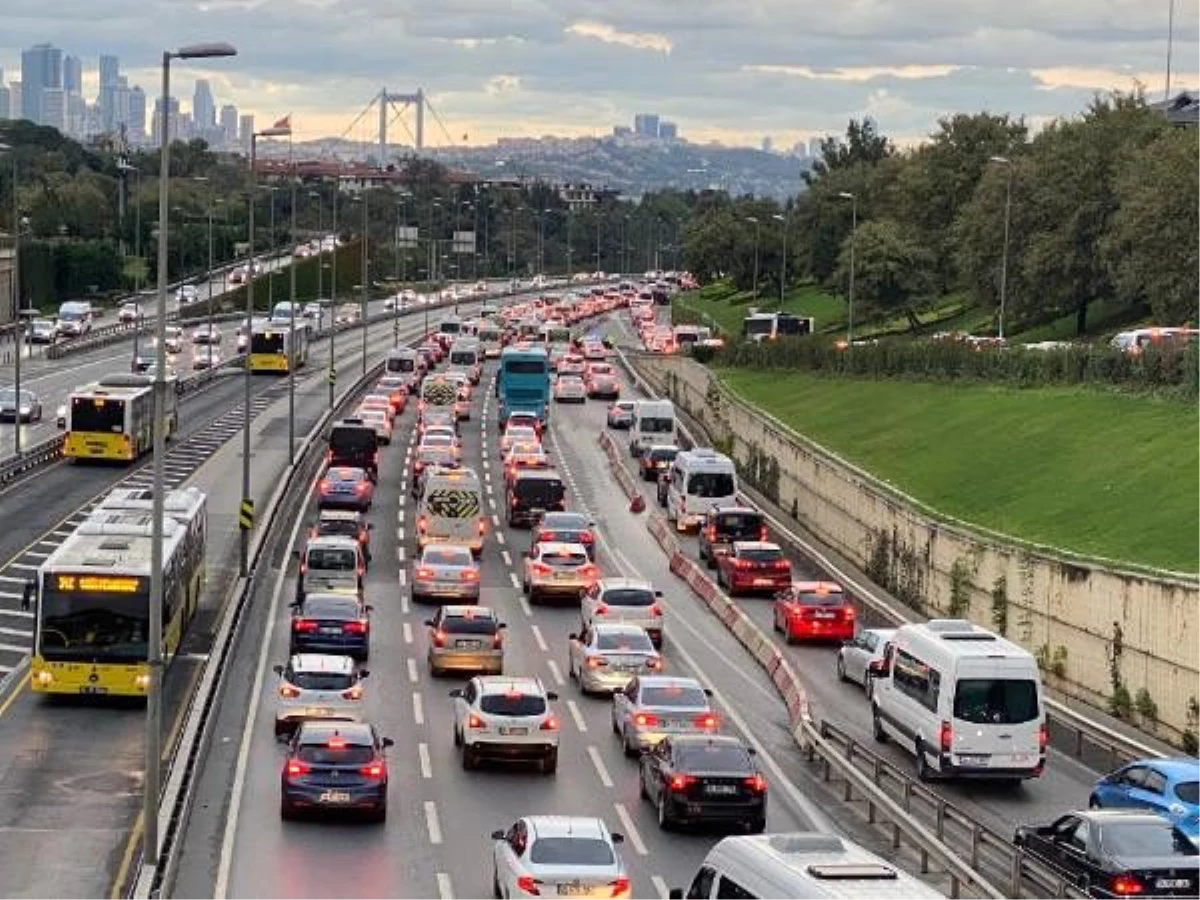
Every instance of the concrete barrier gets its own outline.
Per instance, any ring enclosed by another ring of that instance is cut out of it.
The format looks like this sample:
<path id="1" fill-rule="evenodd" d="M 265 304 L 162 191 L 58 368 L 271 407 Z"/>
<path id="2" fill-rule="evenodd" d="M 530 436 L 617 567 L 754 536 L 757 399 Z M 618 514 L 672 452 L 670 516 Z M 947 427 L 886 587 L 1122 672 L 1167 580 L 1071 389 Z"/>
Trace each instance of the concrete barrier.
<path id="1" fill-rule="evenodd" d="M 1064 697 L 1107 709 L 1114 692 L 1114 673 L 1132 699 L 1144 691 L 1157 710 L 1155 719 L 1131 714 L 1144 730 L 1177 741 L 1185 731 L 1196 731 L 1197 647 L 1200 643 L 1200 587 L 1195 576 L 1087 558 L 991 533 L 937 513 L 804 437 L 731 393 L 708 369 L 685 357 L 628 354 L 628 362 L 658 395 L 668 397 L 704 427 L 715 444 L 734 458 L 744 478 L 801 526 L 919 614 L 965 616 L 988 628 L 998 628 L 1039 657 L 1049 686 Z"/>

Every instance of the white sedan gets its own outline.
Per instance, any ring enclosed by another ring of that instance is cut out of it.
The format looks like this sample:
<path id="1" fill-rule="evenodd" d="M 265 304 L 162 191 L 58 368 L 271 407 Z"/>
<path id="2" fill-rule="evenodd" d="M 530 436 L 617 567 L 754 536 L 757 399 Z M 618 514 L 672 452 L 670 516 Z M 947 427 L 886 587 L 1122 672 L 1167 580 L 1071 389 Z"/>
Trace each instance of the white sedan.
<path id="1" fill-rule="evenodd" d="M 871 662 L 883 659 L 884 650 L 895 633 L 895 629 L 861 629 L 853 639 L 843 644 L 837 652 L 836 669 L 839 680 L 855 682 L 863 686 L 869 701 L 873 692 L 873 681 L 866 675 Z"/>
<path id="2" fill-rule="evenodd" d="M 622 834 L 610 831 L 601 819 L 592 817 L 539 815 L 520 818 L 507 830 L 494 830 L 493 896 L 506 898 L 519 897 L 631 898 L 631 880 L 616 846 L 625 840 Z"/>

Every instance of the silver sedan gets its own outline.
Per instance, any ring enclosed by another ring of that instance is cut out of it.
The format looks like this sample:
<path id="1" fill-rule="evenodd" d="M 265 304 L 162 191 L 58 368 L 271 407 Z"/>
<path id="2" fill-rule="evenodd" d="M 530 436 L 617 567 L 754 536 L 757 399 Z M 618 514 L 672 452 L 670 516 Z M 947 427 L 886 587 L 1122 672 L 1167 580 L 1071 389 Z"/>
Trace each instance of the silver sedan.
<path id="1" fill-rule="evenodd" d="M 459 603 L 477 603 L 480 595 L 480 568 L 468 546 L 447 545 L 426 546 L 413 570 L 412 581 L 412 598 L 414 602 L 438 600 L 452 600 Z"/>
<path id="2" fill-rule="evenodd" d="M 631 756 L 651 748 L 668 735 L 693 734 L 717 734 L 720 727 L 720 721 L 710 702 L 711 693 L 692 678 L 650 675 L 634 678 L 626 687 L 613 695 L 612 720 L 613 731 L 620 737 L 626 755 Z"/>
<path id="3" fill-rule="evenodd" d="M 868 668 L 872 662 L 882 659 L 885 647 L 895 634 L 895 629 L 861 629 L 853 639 L 844 643 L 838 650 L 836 664 L 838 678 L 842 681 L 852 681 L 863 686 L 869 700 L 872 694 L 873 681 L 867 677 Z"/>
<path id="4" fill-rule="evenodd" d="M 577 679 L 583 694 L 610 693 L 624 689 L 636 676 L 660 673 L 663 668 L 663 660 L 644 629 L 635 626 L 616 624 L 599 624 L 584 629 L 581 633 L 569 635 L 569 676 Z"/>

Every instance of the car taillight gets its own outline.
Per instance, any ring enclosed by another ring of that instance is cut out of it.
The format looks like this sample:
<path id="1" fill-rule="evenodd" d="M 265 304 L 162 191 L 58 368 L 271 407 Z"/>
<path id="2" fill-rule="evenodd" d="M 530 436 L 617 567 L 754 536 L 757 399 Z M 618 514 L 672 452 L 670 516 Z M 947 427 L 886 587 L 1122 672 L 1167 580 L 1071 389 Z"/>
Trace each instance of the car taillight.
<path id="1" fill-rule="evenodd" d="M 364 619 L 362 620 L 346 622 L 343 626 L 343 632 L 350 634 L 366 634 L 369 629 L 369 621 Z"/>
<path id="2" fill-rule="evenodd" d="M 446 643 L 446 632 L 439 630 L 434 633 L 432 639 L 435 647 L 444 647 Z"/>
<path id="3" fill-rule="evenodd" d="M 559 726 L 557 719 L 553 716 L 549 716 L 543 721 L 539 727 L 539 730 L 546 731 L 557 731 Z"/>
<path id="4" fill-rule="evenodd" d="M 717 528 L 713 525 L 709 525 L 705 531 L 705 538 L 710 542 L 716 541 L 717 535 Z"/>
<path id="5" fill-rule="evenodd" d="M 300 689 L 288 684 L 285 684 L 280 687 L 279 692 L 280 696 L 288 699 L 299 697 L 301 693 Z"/>
<path id="6" fill-rule="evenodd" d="M 730 559 L 734 567 L 739 570 L 745 570 L 750 568 L 751 564 L 748 560 L 737 558 L 735 559 Z"/>
<path id="7" fill-rule="evenodd" d="M 298 618 L 293 620 L 292 626 L 294 631 L 305 633 L 316 631 L 318 626 L 316 621 L 308 619 Z"/>
<path id="8" fill-rule="evenodd" d="M 493 649 L 500 649 L 503 645 L 503 632 L 497 631 L 494 635 L 492 645 Z"/>
<path id="9" fill-rule="evenodd" d="M 531 894 L 536 896 L 540 896 L 538 886 L 540 882 L 532 876 L 527 875 L 523 875 L 518 877 L 516 882 L 518 890 L 526 894 Z"/>
<path id="10" fill-rule="evenodd" d="M 369 778 L 380 779 L 386 774 L 386 768 L 384 764 L 380 762 L 376 762 L 365 766 L 360 769 L 361 774 Z"/>
<path id="11" fill-rule="evenodd" d="M 467 727 L 476 730 L 487 730 L 487 724 L 481 718 L 474 714 L 470 714 L 468 718 Z"/>
<path id="12" fill-rule="evenodd" d="M 660 725 L 658 716 L 652 713 L 640 713 L 635 715 L 635 724 L 640 727 L 652 727 Z"/>
<path id="13" fill-rule="evenodd" d="M 671 777 L 669 784 L 670 791 L 683 791 L 696 782 L 694 776 L 676 774 Z"/>
<path id="14" fill-rule="evenodd" d="M 652 670 L 660 670 L 664 667 L 661 659 L 657 657 L 651 657 L 646 662 L 646 667 Z"/>
<path id="15" fill-rule="evenodd" d="M 539 562 L 534 562 L 530 567 L 534 575 L 544 576 L 550 574 L 552 570 L 549 565 Z"/>
<path id="16" fill-rule="evenodd" d="M 325 462 L 328 464 L 332 462 L 333 458 L 333 453 L 331 449 L 326 451 L 325 458 Z"/>
<path id="17" fill-rule="evenodd" d="M 333 488 L 328 482 L 322 481 L 319 487 L 320 493 L 325 494 L 329 492 Z"/>
<path id="18" fill-rule="evenodd" d="M 586 545 L 594 543 L 594 536 L 589 532 L 583 532 L 579 537 L 580 543 Z"/>
<path id="19" fill-rule="evenodd" d="M 630 879 L 625 876 L 620 876 L 614 881 L 610 883 L 611 891 L 610 896 L 614 898 L 619 897 L 630 889 Z"/>
<path id="20" fill-rule="evenodd" d="M 587 666 L 593 669 L 602 668 L 608 665 L 607 661 L 604 657 L 598 656 L 592 656 L 587 659 Z"/>
<path id="21" fill-rule="evenodd" d="M 423 567 L 417 568 L 415 578 L 427 580 L 435 578 L 435 573 L 433 569 Z"/>
<path id="22" fill-rule="evenodd" d="M 653 617 L 661 617 L 663 613 L 662 607 L 656 603 L 651 606 L 649 610 L 649 615 Z"/>
<path id="23" fill-rule="evenodd" d="M 1046 751 L 1049 739 L 1048 728 L 1044 722 L 1039 725 L 1038 734 L 1038 740 L 1039 750 L 1042 754 Z"/>
<path id="24" fill-rule="evenodd" d="M 953 738 L 953 731 L 952 724 L 948 721 L 942 721 L 940 725 L 939 734 L 939 741 L 941 752 L 948 752 L 951 750 Z"/>
<path id="25" fill-rule="evenodd" d="M 417 526 L 419 531 L 424 532 L 427 530 L 427 521 L 424 516 L 420 516 L 417 522 Z"/>
<path id="26" fill-rule="evenodd" d="M 599 578 L 599 570 L 597 566 L 590 564 L 580 567 L 580 574 L 586 578 Z"/>
<path id="27" fill-rule="evenodd" d="M 609 608 L 606 604 L 602 604 L 597 606 L 595 610 L 595 615 L 604 615 L 609 612 Z"/>
<path id="28" fill-rule="evenodd" d="M 478 525 L 478 532 L 481 537 L 485 535 L 487 530 L 486 519 L 480 518 Z"/>
<path id="29" fill-rule="evenodd" d="M 766 525 L 761 525 L 759 533 L 759 542 L 766 542 L 768 539 L 768 529 Z"/>
<path id="30" fill-rule="evenodd" d="M 460 572 L 460 580 L 470 582 L 479 580 L 479 572 L 472 569 L 468 569 Z"/>
<path id="31" fill-rule="evenodd" d="M 341 695 L 343 699 L 354 701 L 361 700 L 363 695 L 362 687 L 356 685 L 342 692 Z"/>
<path id="32" fill-rule="evenodd" d="M 1142 894 L 1145 890 L 1145 886 L 1143 882 L 1135 876 L 1128 874 L 1122 874 L 1114 877 L 1110 883 L 1110 889 L 1111 893 L 1117 896 L 1133 896 Z"/>
<path id="33" fill-rule="evenodd" d="M 773 568 L 780 571 L 790 571 L 791 565 L 789 561 L 785 559 L 774 561 Z"/>
<path id="34" fill-rule="evenodd" d="M 310 771 L 310 767 L 306 764 L 298 761 L 288 761 L 286 768 L 286 773 L 288 777 L 296 777 L 304 775 Z"/>
<path id="35" fill-rule="evenodd" d="M 698 727 L 704 729 L 717 729 L 719 726 L 719 720 L 717 716 L 713 714 L 704 714 L 697 716 L 694 720 L 694 724 Z"/>
<path id="36" fill-rule="evenodd" d="M 755 793 L 764 793 L 767 789 L 767 783 L 764 777 L 759 773 L 744 779 L 744 783 L 749 789 Z"/>

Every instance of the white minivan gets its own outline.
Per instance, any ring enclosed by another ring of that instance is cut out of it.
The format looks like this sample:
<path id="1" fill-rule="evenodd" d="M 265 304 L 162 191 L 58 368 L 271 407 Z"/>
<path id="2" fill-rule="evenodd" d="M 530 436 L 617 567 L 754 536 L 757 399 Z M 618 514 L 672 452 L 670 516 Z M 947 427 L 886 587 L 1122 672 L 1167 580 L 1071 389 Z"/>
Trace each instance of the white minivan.
<path id="1" fill-rule="evenodd" d="M 469 547 L 476 556 L 481 553 L 486 529 L 481 481 L 474 469 L 434 467 L 427 471 L 422 482 L 422 490 L 418 501 L 417 542 L 418 552 L 430 544 L 452 544 Z"/>
<path id="2" fill-rule="evenodd" d="M 635 403 L 632 423 L 629 433 L 629 450 L 631 457 L 638 458 L 643 450 L 653 445 L 677 445 L 677 424 L 674 406 L 670 400 L 640 400 Z"/>
<path id="3" fill-rule="evenodd" d="M 670 889 L 669 898 L 815 898 L 838 898 L 842 900 L 877 898 L 939 898 L 943 895 L 890 862 L 841 837 L 816 831 L 725 837 L 710 850 L 686 892 L 682 889 Z"/>
<path id="4" fill-rule="evenodd" d="M 736 504 L 738 484 L 735 464 L 730 458 L 710 448 L 695 448 L 677 453 L 666 478 L 665 502 L 667 519 L 680 531 L 701 526 L 710 508 Z"/>
<path id="5" fill-rule="evenodd" d="M 935 619 L 927 622 L 900 626 L 887 646 L 883 657 L 867 674 L 873 679 L 872 708 L 874 737 L 881 743 L 891 740 L 915 756 L 917 774 L 923 781 L 939 777 L 972 777 L 1019 780 L 1039 777 L 1044 769 L 1048 739 L 1041 678 L 1035 658 L 1025 649 L 964 619 Z"/>

